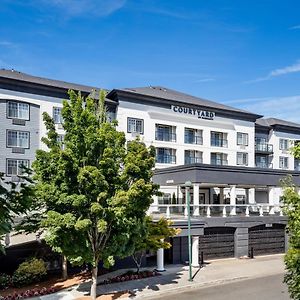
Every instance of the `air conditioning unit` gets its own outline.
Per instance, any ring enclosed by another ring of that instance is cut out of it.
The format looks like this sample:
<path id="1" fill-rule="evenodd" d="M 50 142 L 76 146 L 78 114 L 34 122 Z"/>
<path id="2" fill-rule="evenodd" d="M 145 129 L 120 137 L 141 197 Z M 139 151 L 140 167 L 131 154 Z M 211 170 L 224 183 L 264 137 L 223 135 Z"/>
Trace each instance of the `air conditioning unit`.
<path id="1" fill-rule="evenodd" d="M 134 139 L 140 136 L 141 135 L 137 132 L 132 132 L 131 135 L 132 138 Z"/>

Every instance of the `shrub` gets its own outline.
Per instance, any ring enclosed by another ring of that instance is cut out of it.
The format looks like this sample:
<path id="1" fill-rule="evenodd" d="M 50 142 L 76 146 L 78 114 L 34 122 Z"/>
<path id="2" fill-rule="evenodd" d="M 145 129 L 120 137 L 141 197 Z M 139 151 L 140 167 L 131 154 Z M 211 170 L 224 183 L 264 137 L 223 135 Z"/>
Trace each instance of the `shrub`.
<path id="1" fill-rule="evenodd" d="M 23 286 L 38 282 L 45 276 L 47 272 L 45 262 L 41 259 L 33 258 L 26 261 L 19 265 L 18 269 L 15 271 L 12 277 L 12 281 L 14 286 L 17 287 Z"/>
<path id="2" fill-rule="evenodd" d="M 0 290 L 3 289 L 4 289 L 8 288 L 11 283 L 11 277 L 9 275 L 5 274 L 0 274 Z"/>

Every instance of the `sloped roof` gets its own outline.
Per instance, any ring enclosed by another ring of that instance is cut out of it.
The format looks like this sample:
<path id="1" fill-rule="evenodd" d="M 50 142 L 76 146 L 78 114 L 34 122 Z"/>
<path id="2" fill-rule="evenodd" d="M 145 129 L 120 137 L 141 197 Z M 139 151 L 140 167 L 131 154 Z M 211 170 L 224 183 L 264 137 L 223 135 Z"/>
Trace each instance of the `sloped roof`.
<path id="1" fill-rule="evenodd" d="M 272 127 L 277 125 L 282 126 L 292 127 L 295 128 L 300 129 L 300 124 L 284 120 L 275 118 L 261 118 L 263 119 L 258 119 L 256 122 L 256 124 L 261 126 Z"/>
<path id="2" fill-rule="evenodd" d="M 41 77 L 34 76 L 21 72 L 14 70 L 0 69 L 0 78 L 5 78 L 31 83 L 55 88 L 59 88 L 67 90 L 71 89 L 73 90 L 85 92 L 89 93 L 99 88 L 84 85 L 57 80 L 49 79 Z"/>
<path id="3" fill-rule="evenodd" d="M 258 115 L 245 110 L 240 109 L 229 106 L 216 102 L 197 97 L 187 94 L 171 89 L 160 86 L 151 86 L 147 87 L 127 88 L 112 90 L 108 95 L 109 98 L 112 94 L 121 91 L 129 93 L 138 95 L 142 95 L 150 97 L 163 99 L 178 102 L 180 102 L 184 104 L 188 104 L 202 106 L 209 108 L 230 111 L 239 113 L 250 114 L 259 118 L 263 116 Z"/>

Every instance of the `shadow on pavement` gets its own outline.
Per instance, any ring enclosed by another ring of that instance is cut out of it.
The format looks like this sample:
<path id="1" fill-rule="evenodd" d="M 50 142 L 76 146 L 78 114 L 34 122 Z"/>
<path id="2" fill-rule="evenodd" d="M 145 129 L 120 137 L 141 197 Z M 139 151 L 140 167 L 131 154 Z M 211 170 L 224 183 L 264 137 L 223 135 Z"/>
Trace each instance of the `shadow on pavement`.
<path id="1" fill-rule="evenodd" d="M 113 294 L 114 293 L 127 291 L 131 295 L 128 297 L 134 297 L 138 292 L 153 291 L 159 291 L 164 285 L 177 284 L 183 273 L 183 270 L 178 270 L 177 272 L 167 273 L 162 273 L 158 276 L 142 279 L 134 280 L 118 283 L 114 283 L 102 285 L 97 285 L 97 295 Z M 89 295 L 90 291 L 91 282 L 84 282 L 77 287 L 77 291 L 86 294 L 84 295 Z M 115 295 L 117 296 L 111 299 L 116 299 L 120 296 Z M 201 269 L 199 268 L 197 272 Z"/>

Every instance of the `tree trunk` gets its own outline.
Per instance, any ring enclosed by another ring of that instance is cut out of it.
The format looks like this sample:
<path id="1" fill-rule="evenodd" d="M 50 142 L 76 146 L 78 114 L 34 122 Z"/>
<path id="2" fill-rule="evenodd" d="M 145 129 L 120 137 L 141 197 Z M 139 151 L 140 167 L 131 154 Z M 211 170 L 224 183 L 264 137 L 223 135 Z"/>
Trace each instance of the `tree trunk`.
<path id="1" fill-rule="evenodd" d="M 65 281 L 68 277 L 68 273 L 67 264 L 67 259 L 65 255 L 62 255 L 62 277 Z"/>
<path id="2" fill-rule="evenodd" d="M 98 266 L 98 262 L 97 262 L 95 267 L 92 268 L 92 281 L 90 294 L 92 299 L 95 300 L 96 300 L 96 296 L 97 296 L 96 292 L 97 286 L 97 280 Z"/>

